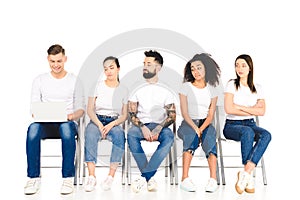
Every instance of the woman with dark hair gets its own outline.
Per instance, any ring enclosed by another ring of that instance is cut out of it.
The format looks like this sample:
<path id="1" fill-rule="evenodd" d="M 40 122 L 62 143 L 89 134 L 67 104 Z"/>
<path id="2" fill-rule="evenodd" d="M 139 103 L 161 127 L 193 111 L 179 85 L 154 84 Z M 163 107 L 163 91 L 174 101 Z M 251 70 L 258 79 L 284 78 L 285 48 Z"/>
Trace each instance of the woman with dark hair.
<path id="1" fill-rule="evenodd" d="M 216 138 L 216 131 L 212 124 L 211 124 L 214 118 L 218 95 L 216 87 L 219 85 L 220 69 L 217 63 L 211 58 L 209 54 L 204 53 L 200 54 L 196 54 L 186 65 L 184 71 L 184 80 L 179 93 L 180 99 L 180 107 L 183 120 L 178 130 L 178 135 L 183 141 L 183 170 L 180 188 L 186 191 L 192 192 L 196 191 L 196 186 L 189 177 L 188 174 L 191 162 L 195 151 L 199 146 L 201 144 L 207 159 L 210 172 L 210 178 L 206 187 L 206 192 L 214 192 L 218 187 L 216 179 L 217 179 L 217 161 Z"/>
<path id="2" fill-rule="evenodd" d="M 107 139 L 113 143 L 110 160 L 110 169 L 107 178 L 102 183 L 102 188 L 108 191 L 111 187 L 115 173 L 124 153 L 125 147 L 125 134 L 123 129 L 120 125 L 127 119 L 127 100 L 128 92 L 126 88 L 120 84 L 118 76 L 120 68 L 119 62 L 117 58 L 110 56 L 103 60 L 104 73 L 107 79 L 103 80 L 100 80 L 96 87 L 94 95 L 90 96 L 88 100 L 87 112 L 90 119 L 90 121 L 85 130 L 85 161 L 87 164 L 89 176 L 85 185 L 85 190 L 89 192 L 95 189 L 96 183 L 95 169 L 97 161 L 98 140 Z"/>
<path id="3" fill-rule="evenodd" d="M 235 64 L 236 79 L 231 79 L 227 84 L 225 89 L 224 100 L 225 111 L 227 115 L 223 132 L 225 138 L 241 142 L 242 164 L 245 166 L 243 171 L 238 172 L 238 179 L 235 187 L 237 192 L 240 194 L 244 192 L 251 193 L 255 192 L 253 176 L 251 174 L 262 157 L 271 139 L 271 134 L 266 130 L 257 126 L 254 120 L 255 116 L 263 116 L 265 112 L 265 105 L 264 94 L 260 85 L 254 83 L 253 81 L 254 71 L 252 59 L 249 55 L 243 54 L 236 57 Z"/>

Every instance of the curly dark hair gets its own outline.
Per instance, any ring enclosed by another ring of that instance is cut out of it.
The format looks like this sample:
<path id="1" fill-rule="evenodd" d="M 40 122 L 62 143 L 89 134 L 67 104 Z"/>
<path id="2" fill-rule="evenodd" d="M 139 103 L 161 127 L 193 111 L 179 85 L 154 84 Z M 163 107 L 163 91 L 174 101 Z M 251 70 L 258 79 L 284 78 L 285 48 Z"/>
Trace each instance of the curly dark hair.
<path id="1" fill-rule="evenodd" d="M 216 60 L 212 59 L 210 54 L 204 53 L 200 53 L 202 54 L 197 54 L 190 60 L 189 60 L 184 69 L 184 77 L 183 82 L 192 82 L 192 84 L 195 80 L 194 76 L 192 75 L 191 68 L 191 63 L 197 61 L 201 61 L 203 64 L 205 68 L 205 81 L 211 85 L 213 86 L 217 86 L 219 84 L 219 80 L 221 71 L 218 65 L 215 61 Z"/>

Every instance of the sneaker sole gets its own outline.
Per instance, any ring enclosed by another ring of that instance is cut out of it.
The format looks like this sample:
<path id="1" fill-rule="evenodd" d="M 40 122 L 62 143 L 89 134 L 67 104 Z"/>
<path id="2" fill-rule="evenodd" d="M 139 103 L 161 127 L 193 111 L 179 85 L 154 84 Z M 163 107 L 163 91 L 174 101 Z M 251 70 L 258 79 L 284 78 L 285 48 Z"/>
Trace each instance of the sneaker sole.
<path id="1" fill-rule="evenodd" d="M 70 194 L 74 192 L 74 189 L 71 190 L 70 188 L 70 191 L 61 191 L 60 195 L 61 194 L 62 195 L 66 195 Z"/>
<path id="2" fill-rule="evenodd" d="M 63 192 L 59 193 L 62 195 L 67 195 L 73 193 L 73 191 L 69 192 Z"/>
<path id="3" fill-rule="evenodd" d="M 245 192 L 250 193 L 255 193 L 255 189 L 253 188 L 254 189 L 249 189 L 245 188 Z"/>
<path id="4" fill-rule="evenodd" d="M 85 189 L 85 192 L 91 192 L 96 189 L 94 188 L 92 189 Z"/>
<path id="5" fill-rule="evenodd" d="M 245 191 L 243 190 L 238 186 L 239 176 L 240 172 L 238 172 L 237 177 L 238 179 L 235 185 L 235 190 L 236 188 L 237 193 L 241 194 Z"/>
<path id="6" fill-rule="evenodd" d="M 192 190 L 189 189 L 181 185 L 180 184 L 180 189 L 181 189 L 187 192 L 196 192 L 196 189 Z"/>
<path id="7" fill-rule="evenodd" d="M 147 190 L 151 192 L 152 191 L 156 191 L 158 189 L 155 187 L 148 188 L 147 186 Z"/>
<path id="8" fill-rule="evenodd" d="M 33 192 L 24 192 L 25 195 L 33 195 L 39 192 L 39 188 L 37 191 Z"/>
<path id="9" fill-rule="evenodd" d="M 150 188 L 147 184 L 147 190 L 150 191 L 156 191 L 157 189 L 157 185 L 154 186 L 150 186 Z"/>
<path id="10" fill-rule="evenodd" d="M 214 193 L 217 189 L 217 188 L 213 190 L 204 190 L 209 193 Z"/>

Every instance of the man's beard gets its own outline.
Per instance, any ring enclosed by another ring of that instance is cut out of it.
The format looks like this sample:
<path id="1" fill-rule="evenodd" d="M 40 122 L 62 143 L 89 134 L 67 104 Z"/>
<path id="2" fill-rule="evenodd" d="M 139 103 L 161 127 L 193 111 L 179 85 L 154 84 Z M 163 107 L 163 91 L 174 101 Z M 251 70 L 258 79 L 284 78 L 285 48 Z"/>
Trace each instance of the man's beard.
<path id="1" fill-rule="evenodd" d="M 150 79 L 154 77 L 156 74 L 156 72 L 150 72 L 147 70 L 148 71 L 143 73 L 143 77 L 146 79 Z"/>

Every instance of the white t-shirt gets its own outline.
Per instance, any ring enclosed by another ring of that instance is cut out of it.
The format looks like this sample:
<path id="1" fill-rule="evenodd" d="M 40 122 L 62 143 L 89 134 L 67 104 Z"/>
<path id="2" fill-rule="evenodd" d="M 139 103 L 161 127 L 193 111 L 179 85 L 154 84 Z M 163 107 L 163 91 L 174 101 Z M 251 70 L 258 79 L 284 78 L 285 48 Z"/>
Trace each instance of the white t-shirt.
<path id="1" fill-rule="evenodd" d="M 264 99 L 264 94 L 261 85 L 257 84 L 255 84 L 255 87 L 257 92 L 256 93 L 252 93 L 249 87 L 244 86 L 240 84 L 240 86 L 237 91 L 234 82 L 234 80 L 232 80 L 228 82 L 225 89 L 225 93 L 230 93 L 234 95 L 233 99 L 233 103 L 238 105 L 250 107 L 255 105 L 259 99 Z M 226 118 L 228 119 L 235 120 L 240 120 L 253 118 L 256 116 L 241 116 L 228 114 Z"/>
<path id="2" fill-rule="evenodd" d="M 75 75 L 71 73 L 67 73 L 65 77 L 58 79 L 52 76 L 50 72 L 39 75 L 35 78 L 32 85 L 31 102 L 67 102 L 67 114 L 70 114 L 79 109 L 85 110 L 84 99 L 83 87 L 77 79 Z"/>
<path id="3" fill-rule="evenodd" d="M 149 122 L 160 123 L 162 122 L 166 119 L 167 115 L 166 111 L 164 107 L 165 106 L 169 104 L 175 104 L 175 98 L 173 94 L 167 86 L 163 84 L 159 83 L 151 84 L 147 83 L 143 83 L 138 89 L 134 91 L 132 95 L 130 95 L 129 100 L 130 101 L 134 102 L 138 102 L 138 112 L 137 117 L 144 123 L 151 123 Z"/>
<path id="4" fill-rule="evenodd" d="M 188 107 L 188 112 L 189 116 L 193 119 L 203 119 L 207 117 L 209 109 L 209 107 L 211 103 L 211 99 L 217 96 L 217 93 L 212 91 L 214 91 L 214 87 L 212 87 L 208 83 L 206 87 L 202 88 L 198 88 L 194 86 L 191 82 L 185 82 L 180 89 L 179 93 L 187 97 Z"/>
<path id="5" fill-rule="evenodd" d="M 96 114 L 101 115 L 114 116 L 118 116 L 122 114 L 122 108 L 123 104 L 127 105 L 128 99 L 128 90 L 124 85 L 120 84 L 115 88 L 107 86 L 104 80 L 101 80 L 97 85 L 95 91 L 95 95 L 96 99 L 95 104 L 95 110 Z"/>

